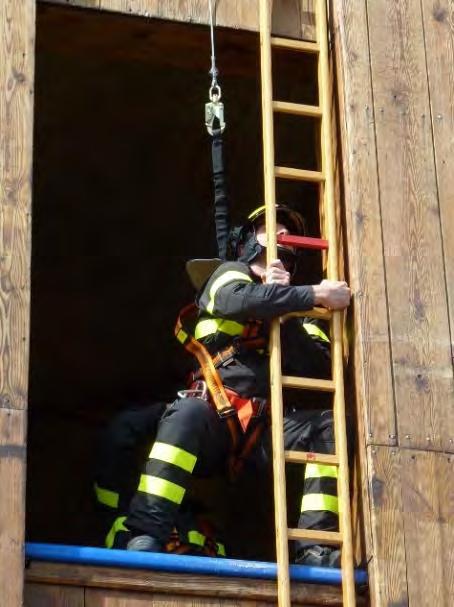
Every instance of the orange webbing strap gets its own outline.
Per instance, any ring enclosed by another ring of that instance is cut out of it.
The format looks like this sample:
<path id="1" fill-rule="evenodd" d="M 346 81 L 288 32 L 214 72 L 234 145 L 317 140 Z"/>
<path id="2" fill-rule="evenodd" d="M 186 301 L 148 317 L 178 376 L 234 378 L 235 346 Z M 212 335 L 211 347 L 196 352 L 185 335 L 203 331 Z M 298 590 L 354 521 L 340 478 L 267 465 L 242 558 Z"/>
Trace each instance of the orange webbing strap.
<path id="1" fill-rule="evenodd" d="M 236 409 L 232 407 L 226 393 L 220 377 L 216 369 L 209 353 L 203 345 L 192 337 L 183 327 L 182 318 L 187 318 L 190 314 L 194 315 L 197 311 L 195 304 L 191 304 L 183 309 L 178 317 L 175 328 L 175 335 L 185 348 L 188 351 L 196 357 L 202 370 L 202 373 L 213 402 L 220 417 L 227 420 L 233 443 L 233 450 L 236 451 L 238 440 L 238 430 L 236 422 Z"/>

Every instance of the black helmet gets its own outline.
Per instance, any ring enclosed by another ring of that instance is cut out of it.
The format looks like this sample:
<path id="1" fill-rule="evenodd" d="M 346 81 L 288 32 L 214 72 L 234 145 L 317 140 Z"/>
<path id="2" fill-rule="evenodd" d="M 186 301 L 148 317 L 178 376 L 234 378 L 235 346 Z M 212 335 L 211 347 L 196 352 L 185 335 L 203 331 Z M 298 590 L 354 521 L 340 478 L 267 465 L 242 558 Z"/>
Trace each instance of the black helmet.
<path id="1" fill-rule="evenodd" d="M 245 223 L 241 226 L 232 229 L 229 236 L 228 249 L 228 255 L 229 259 L 250 263 L 260 255 L 265 248 L 257 241 L 256 234 L 256 229 L 257 225 L 263 223 L 266 209 L 265 204 L 250 213 Z M 305 230 L 303 217 L 297 212 L 284 205 L 276 204 L 276 213 L 277 221 L 285 225 L 291 234 L 296 235 L 305 235 Z M 287 248 L 278 246 L 278 250 L 289 262 L 291 256 L 294 266 L 296 259 L 296 254 Z"/>

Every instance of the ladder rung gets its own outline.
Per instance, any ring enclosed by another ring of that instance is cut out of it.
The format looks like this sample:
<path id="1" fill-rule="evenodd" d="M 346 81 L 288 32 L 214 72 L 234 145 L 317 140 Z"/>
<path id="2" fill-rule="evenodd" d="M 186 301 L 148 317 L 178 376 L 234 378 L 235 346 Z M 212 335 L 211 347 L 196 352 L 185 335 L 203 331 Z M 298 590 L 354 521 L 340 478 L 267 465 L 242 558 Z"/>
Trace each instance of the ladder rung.
<path id="1" fill-rule="evenodd" d="M 287 38 L 275 37 L 271 37 L 271 42 L 272 46 L 295 51 L 313 53 L 319 53 L 320 49 L 319 44 L 315 42 L 309 42 L 300 40 L 296 40 Z"/>
<path id="2" fill-rule="evenodd" d="M 276 113 L 277 112 L 301 116 L 316 117 L 322 117 L 321 107 L 316 106 L 307 105 L 294 103 L 279 101 L 273 101 L 273 108 Z"/>
<path id="3" fill-rule="evenodd" d="M 337 455 L 297 451 L 285 451 L 285 461 L 289 463 L 311 463 L 324 465 L 328 465 L 339 466 L 339 460 Z"/>
<path id="4" fill-rule="evenodd" d="M 291 376 L 282 376 L 282 386 L 286 388 L 296 388 L 303 389 L 324 391 L 329 392 L 334 392 L 335 388 L 335 384 L 333 380 L 326 380 L 322 379 L 310 378 Z"/>
<path id="5" fill-rule="evenodd" d="M 314 540 L 318 544 L 339 546 L 343 544 L 342 535 L 338 532 L 303 529 L 288 529 L 288 540 Z"/>
<path id="6" fill-rule="evenodd" d="M 320 182 L 324 181 L 324 177 L 322 172 L 309 170 L 299 169 L 287 167 L 275 166 L 275 176 L 278 178 L 290 179 L 303 181 L 310 182 Z"/>
<path id="7" fill-rule="evenodd" d="M 298 317 L 305 318 L 303 317 L 311 318 L 320 319 L 329 321 L 332 317 L 332 312 L 324 308 L 316 307 L 311 310 L 297 312 L 293 312 L 283 315 L 281 318 L 285 320 L 286 319 L 294 317 Z"/>

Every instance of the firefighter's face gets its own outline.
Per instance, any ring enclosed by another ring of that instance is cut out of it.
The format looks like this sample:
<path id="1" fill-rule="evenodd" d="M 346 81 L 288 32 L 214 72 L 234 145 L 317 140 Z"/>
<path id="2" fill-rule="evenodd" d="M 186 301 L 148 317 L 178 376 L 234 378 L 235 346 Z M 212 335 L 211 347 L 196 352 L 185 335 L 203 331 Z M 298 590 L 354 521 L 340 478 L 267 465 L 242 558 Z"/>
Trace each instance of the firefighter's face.
<path id="1" fill-rule="evenodd" d="M 264 223 L 257 225 L 255 229 L 256 234 L 256 238 L 260 245 L 266 246 L 266 228 Z M 286 226 L 278 222 L 277 221 L 276 228 L 276 236 L 288 235 L 289 231 Z M 292 247 L 285 247 L 290 249 Z"/>

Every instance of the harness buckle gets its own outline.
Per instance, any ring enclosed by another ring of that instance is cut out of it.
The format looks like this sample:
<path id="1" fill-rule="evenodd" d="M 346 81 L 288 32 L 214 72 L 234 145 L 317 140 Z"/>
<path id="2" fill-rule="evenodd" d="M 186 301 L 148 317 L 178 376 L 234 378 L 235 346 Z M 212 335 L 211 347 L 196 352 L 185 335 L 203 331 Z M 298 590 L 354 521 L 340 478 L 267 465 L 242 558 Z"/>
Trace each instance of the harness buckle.
<path id="1" fill-rule="evenodd" d="M 227 419 L 231 417 L 236 417 L 237 415 L 237 410 L 232 406 L 228 407 L 226 407 L 221 410 L 217 410 L 217 412 L 221 420 L 223 420 Z"/>
<path id="2" fill-rule="evenodd" d="M 183 399 L 192 397 L 193 398 L 199 398 L 206 401 L 208 400 L 208 396 L 207 385 L 205 381 L 201 380 L 196 380 L 190 389 L 182 390 L 178 391 L 177 394 L 179 398 Z"/>

